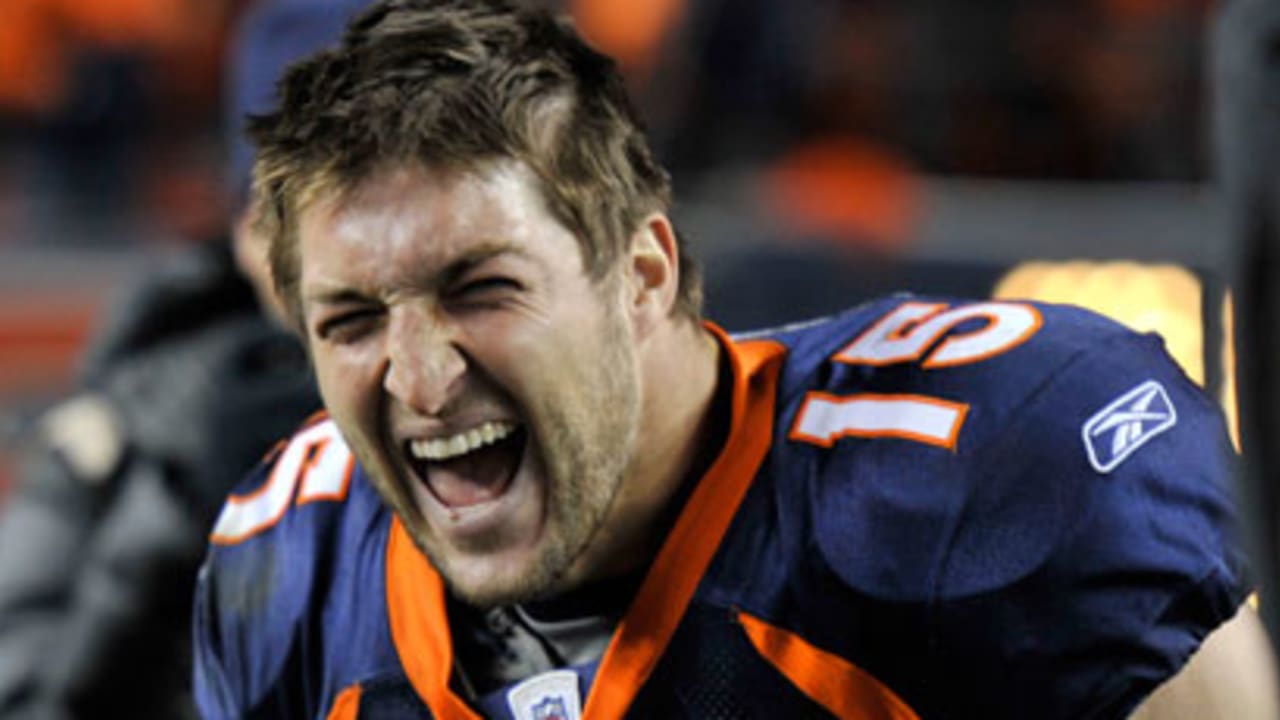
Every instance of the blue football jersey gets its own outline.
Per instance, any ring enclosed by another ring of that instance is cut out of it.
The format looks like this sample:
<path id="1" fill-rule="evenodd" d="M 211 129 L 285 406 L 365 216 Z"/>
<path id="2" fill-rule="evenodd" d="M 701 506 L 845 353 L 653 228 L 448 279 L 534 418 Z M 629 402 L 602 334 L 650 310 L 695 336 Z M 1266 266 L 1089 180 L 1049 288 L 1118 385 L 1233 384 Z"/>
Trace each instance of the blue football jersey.
<path id="1" fill-rule="evenodd" d="M 1164 353 L 1161 342 L 1079 309 L 1037 304 L 892 297 L 816 322 L 729 339 L 714 328 L 732 368 L 732 409 L 727 439 L 709 470 L 697 481 L 601 659 L 565 669 L 557 679 L 578 687 L 574 699 L 510 688 L 472 699 L 458 683 L 444 584 L 373 490 L 331 421 L 319 418 L 281 447 L 224 507 L 196 593 L 196 696 L 205 717 L 412 718 L 567 717 L 602 718 L 1122 718 L 1155 686 L 1175 673 L 1210 630 L 1233 615 L 1247 590 L 1231 495 L 1234 454 L 1219 411 Z"/>

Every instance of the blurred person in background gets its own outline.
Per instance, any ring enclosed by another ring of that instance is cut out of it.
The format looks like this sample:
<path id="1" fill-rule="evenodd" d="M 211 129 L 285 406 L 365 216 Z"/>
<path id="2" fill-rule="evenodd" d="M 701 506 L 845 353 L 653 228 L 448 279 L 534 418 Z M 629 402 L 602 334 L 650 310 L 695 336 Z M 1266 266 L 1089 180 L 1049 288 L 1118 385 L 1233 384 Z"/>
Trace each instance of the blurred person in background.
<path id="1" fill-rule="evenodd" d="M 104 327 L 85 355 L 79 392 L 48 411 L 31 440 L 19 482 L 0 513 L 0 716 L 11 718 L 190 716 L 190 594 L 213 515 L 228 488 L 286 432 L 319 406 L 301 347 L 263 311 L 272 295 L 254 284 L 266 282 L 262 241 L 253 233 L 248 191 L 251 154 L 241 132 L 245 114 L 270 110 L 275 80 L 287 63 L 336 39 L 347 16 L 363 3 L 356 0 L 265 0 L 245 16 L 228 64 L 227 128 L 232 217 L 231 239 L 204 242 L 163 264 L 113 306 Z"/>
<path id="2" fill-rule="evenodd" d="M 0 5 L 0 142 L 3 146 L 0 182 L 10 181 L 23 198 L 19 228 L 5 226 L 5 240 L 38 238 L 45 242 L 107 246 L 140 241 L 137 225 L 155 224 L 161 233 L 201 237 L 218 232 L 226 217 L 226 204 L 215 179 L 219 157 L 205 150 L 216 143 L 219 97 L 216 90 L 230 27 L 250 0 L 113 0 L 104 3 L 75 0 L 8 0 Z"/>

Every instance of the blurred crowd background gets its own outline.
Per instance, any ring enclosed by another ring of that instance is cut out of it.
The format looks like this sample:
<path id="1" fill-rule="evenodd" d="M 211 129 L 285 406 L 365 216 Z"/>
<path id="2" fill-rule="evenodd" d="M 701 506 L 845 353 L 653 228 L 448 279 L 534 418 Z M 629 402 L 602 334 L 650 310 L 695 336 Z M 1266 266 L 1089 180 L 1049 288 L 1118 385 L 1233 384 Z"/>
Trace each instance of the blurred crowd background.
<path id="1" fill-rule="evenodd" d="M 1220 331 L 1221 222 L 1211 190 L 1205 58 L 1210 0 L 785 0 L 543 0 L 569 12 L 587 37 L 620 60 L 677 188 L 677 220 L 708 264 L 711 314 L 731 328 L 812 314 L 898 287 L 956 292 L 1029 292 L 1113 296 L 1150 286 L 1149 298 L 1167 294 L 1196 327 Z M 109 295 L 151 256 L 224 234 L 228 199 L 224 165 L 223 59 L 231 27 L 253 0 L 3 0 L 0 4 L 0 447 L 12 454 L 25 422 L 70 386 L 79 349 Z M 1188 351 L 1206 381 L 1221 385 L 1223 360 L 1196 335 Z M 1177 262 L 1150 275 L 1140 267 L 1022 265 L 1033 260 Z M 12 477 L 0 454 L 0 493 Z"/>

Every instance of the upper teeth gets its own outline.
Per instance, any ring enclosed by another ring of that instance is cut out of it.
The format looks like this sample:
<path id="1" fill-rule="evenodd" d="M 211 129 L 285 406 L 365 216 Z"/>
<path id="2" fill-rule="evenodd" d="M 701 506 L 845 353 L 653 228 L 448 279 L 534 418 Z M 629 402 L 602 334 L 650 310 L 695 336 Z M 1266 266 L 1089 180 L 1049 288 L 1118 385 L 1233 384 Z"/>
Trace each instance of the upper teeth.
<path id="1" fill-rule="evenodd" d="M 416 459 L 434 461 L 445 460 L 457 457 L 504 439 L 516 430 L 514 423 L 502 421 L 489 421 L 479 426 L 446 438 L 442 438 L 411 441 L 409 445 L 411 453 Z"/>

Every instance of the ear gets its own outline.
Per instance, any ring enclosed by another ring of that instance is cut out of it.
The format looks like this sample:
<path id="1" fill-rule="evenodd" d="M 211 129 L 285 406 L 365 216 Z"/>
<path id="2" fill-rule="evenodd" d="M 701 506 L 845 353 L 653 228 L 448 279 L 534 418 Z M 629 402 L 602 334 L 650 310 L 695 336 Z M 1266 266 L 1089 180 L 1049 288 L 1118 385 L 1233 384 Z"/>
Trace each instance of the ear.
<path id="1" fill-rule="evenodd" d="M 232 227 L 232 250 L 237 267 L 241 273 L 251 284 L 263 309 L 274 319 L 295 330 L 301 330 L 291 318 L 284 301 L 277 291 L 270 269 L 270 238 L 266 237 L 258 226 L 258 214 L 262 206 L 255 200 L 236 217 Z M 305 332 L 299 333 L 305 338 Z"/>
<path id="2" fill-rule="evenodd" d="M 654 213 L 647 217 L 631 239 L 628 266 L 630 277 L 629 306 L 638 335 L 644 337 L 664 319 L 670 316 L 675 303 L 679 284 L 679 251 L 674 229 L 665 214 Z"/>

